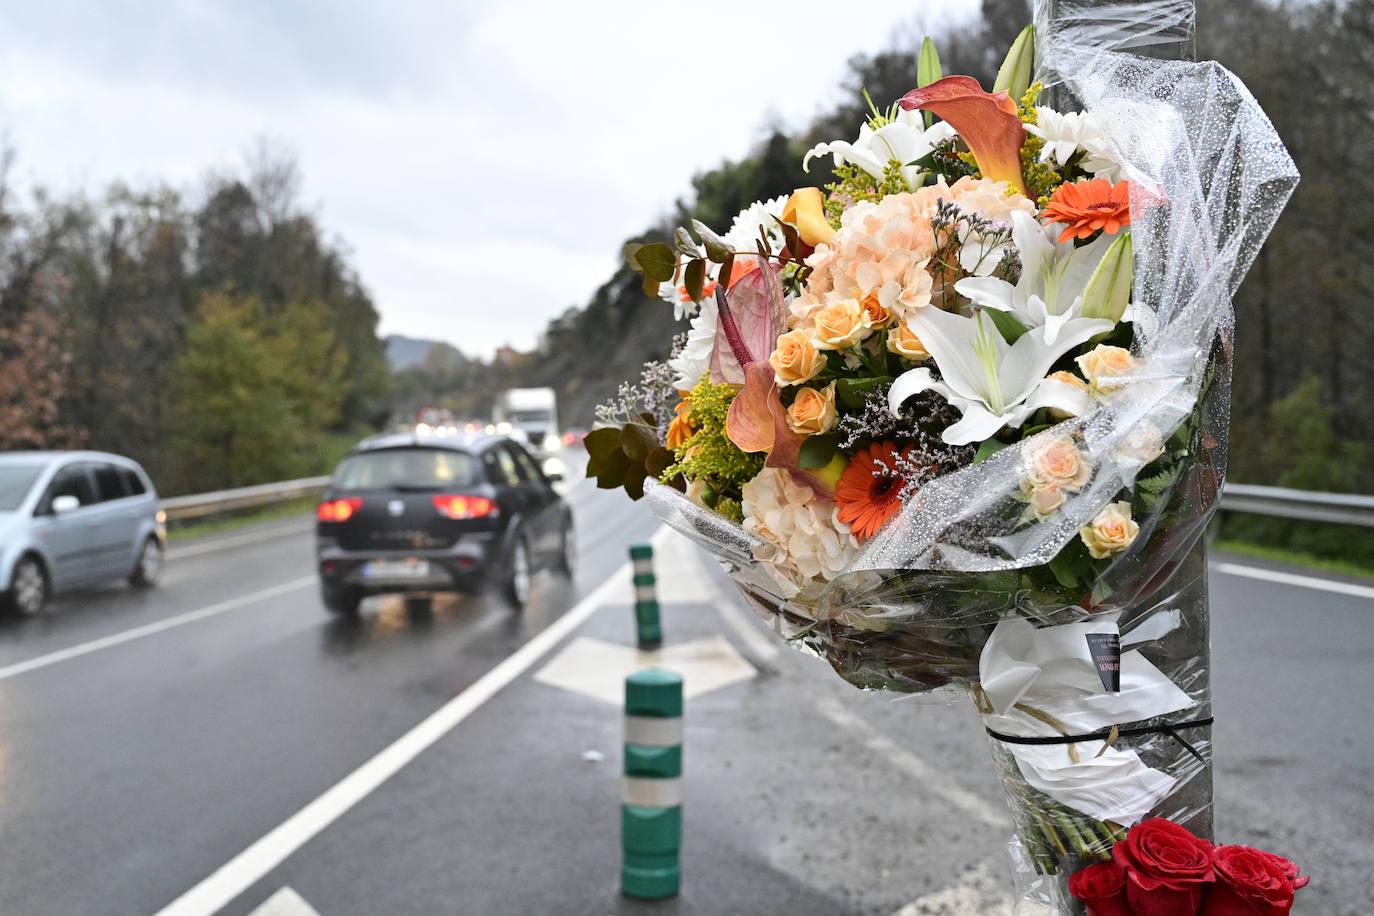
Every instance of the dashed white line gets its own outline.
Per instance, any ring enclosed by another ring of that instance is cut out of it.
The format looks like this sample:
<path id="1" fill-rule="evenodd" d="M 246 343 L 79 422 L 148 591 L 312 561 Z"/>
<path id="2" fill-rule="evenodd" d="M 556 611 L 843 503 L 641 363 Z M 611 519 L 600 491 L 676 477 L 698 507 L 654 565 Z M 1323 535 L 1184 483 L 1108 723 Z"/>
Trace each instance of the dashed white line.
<path id="1" fill-rule="evenodd" d="M 314 584 L 318 580 L 312 575 L 263 590 L 234 598 L 203 608 L 83 643 L 0 668 L 0 681 L 180 627 Z"/>
<path id="2" fill-rule="evenodd" d="M 632 593 L 627 563 L 554 623 L 398 739 L 160 911 L 156 916 L 212 916 L 402 769 L 527 670 L 600 608 L 617 590 L 625 597 Z M 665 529 L 660 529 L 652 540 L 658 544 Z"/>
<path id="3" fill-rule="evenodd" d="M 1215 562 L 1212 569 L 1223 574 L 1242 577 L 1363 598 L 1374 599 L 1374 587 L 1328 579 L 1278 571 L 1229 562 Z"/>

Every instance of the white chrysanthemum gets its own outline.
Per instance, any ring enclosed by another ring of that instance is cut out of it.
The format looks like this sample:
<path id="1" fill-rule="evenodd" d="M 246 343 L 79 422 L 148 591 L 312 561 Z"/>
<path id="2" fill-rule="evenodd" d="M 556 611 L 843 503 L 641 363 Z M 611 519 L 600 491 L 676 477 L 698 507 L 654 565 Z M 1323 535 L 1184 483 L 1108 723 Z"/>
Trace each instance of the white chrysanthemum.
<path id="1" fill-rule="evenodd" d="M 760 236 L 760 230 L 766 237 L 773 252 L 780 252 L 786 243 L 779 222 L 787 200 L 787 196 L 779 196 L 770 200 L 754 203 L 739 213 L 733 221 L 730 229 L 722 238 L 733 250 L 750 252 L 756 250 L 756 241 Z M 718 271 L 717 265 L 712 265 L 711 270 Z"/>
<path id="2" fill-rule="evenodd" d="M 1037 124 L 1026 124 L 1025 129 L 1045 141 L 1039 156 L 1041 162 L 1053 162 L 1062 168 L 1080 148 L 1085 154 L 1080 164 L 1085 172 L 1114 181 L 1119 180 L 1121 164 L 1112 156 L 1112 149 L 1099 119 L 1090 112 L 1061 113 L 1040 105 L 1037 110 Z"/>
<path id="3" fill-rule="evenodd" d="M 777 218 L 781 217 L 787 198 L 782 195 L 769 200 L 754 203 L 737 214 L 732 223 L 729 231 L 722 236 L 722 240 L 734 251 L 752 252 L 756 250 L 756 243 L 762 229 L 773 252 L 779 252 L 785 247 L 786 242 Z M 696 315 L 700 305 L 690 299 L 683 284 L 670 282 L 659 285 L 659 297 L 674 306 L 676 321 Z M 706 276 L 709 285 L 713 285 L 717 279 L 720 265 L 708 261 Z"/>
<path id="4" fill-rule="evenodd" d="M 709 371 L 718 326 L 718 312 L 714 301 L 705 301 L 698 314 L 691 319 L 686 345 L 678 355 L 668 361 L 668 365 L 675 375 L 674 384 L 680 391 L 689 391 L 698 385 Z"/>
<path id="5" fill-rule="evenodd" d="M 742 500 L 745 528 L 780 549 L 780 555 L 770 559 L 776 572 L 800 586 L 813 579 L 831 580 L 850 564 L 857 555 L 859 546 L 848 526 L 838 520 L 834 502 L 817 499 L 811 488 L 797 483 L 788 471 L 766 467 L 760 474 L 743 487 Z"/>

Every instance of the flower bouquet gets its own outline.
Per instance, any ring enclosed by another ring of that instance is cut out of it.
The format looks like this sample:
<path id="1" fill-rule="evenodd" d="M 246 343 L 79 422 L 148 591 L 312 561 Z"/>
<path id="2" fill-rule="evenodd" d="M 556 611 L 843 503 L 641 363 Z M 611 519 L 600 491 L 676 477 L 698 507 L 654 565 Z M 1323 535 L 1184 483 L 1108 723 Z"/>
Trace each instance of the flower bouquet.
<path id="1" fill-rule="evenodd" d="M 625 253 L 649 292 L 668 298 L 692 324 L 665 364 L 649 364 L 639 385 L 625 385 L 588 438 L 589 472 L 605 488 L 621 486 L 721 560 L 749 602 L 787 639 L 824 657 L 841 677 L 860 687 L 914 693 L 951 687 L 968 695 L 984 723 L 1018 828 L 1013 847 L 1022 899 L 1029 909 L 1080 913 L 1067 881 L 1089 863 L 1110 861 L 1133 827 L 1161 817 L 1211 836 L 1211 745 L 1206 568 L 1200 541 L 1224 479 L 1233 314 L 1230 299 L 1296 182 L 1296 171 L 1266 117 L 1236 78 L 1217 65 L 1162 61 L 1051 42 L 1040 72 L 1058 74 L 1086 109 L 1060 112 L 1040 104 L 1028 30 L 1015 43 L 990 93 L 968 76 L 943 76 L 933 44 L 923 44 L 917 86 L 887 109 L 874 107 L 854 140 L 818 144 L 805 158 L 833 157 L 835 182 L 748 207 L 723 234 L 695 221 L 668 244 L 630 245 Z"/>

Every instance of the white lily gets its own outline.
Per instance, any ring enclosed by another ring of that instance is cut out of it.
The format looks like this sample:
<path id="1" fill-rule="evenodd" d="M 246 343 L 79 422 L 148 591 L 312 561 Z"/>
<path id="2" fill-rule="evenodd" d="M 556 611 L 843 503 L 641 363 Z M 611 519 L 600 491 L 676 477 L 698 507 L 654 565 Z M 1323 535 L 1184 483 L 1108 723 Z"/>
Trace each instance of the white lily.
<path id="1" fill-rule="evenodd" d="M 984 441 L 1005 426 L 1018 427 L 1040 407 L 1056 408 L 1076 416 L 1089 412 L 1093 403 L 1084 390 L 1045 376 L 1063 353 L 1112 328 L 1112 321 L 1074 318 L 1063 323 L 1053 344 L 1048 341 L 1045 327 L 1033 329 L 1020 336 L 1014 344 L 1008 344 L 982 309 L 970 317 L 926 307 L 907 317 L 907 323 L 933 357 L 943 378 L 937 380 L 927 367 L 914 369 L 900 375 L 889 390 L 889 406 L 895 414 L 909 397 L 924 391 L 935 391 L 961 412 L 963 418 L 943 431 L 944 442 L 957 445 Z"/>
<path id="2" fill-rule="evenodd" d="M 962 279 L 955 284 L 955 290 L 978 305 L 1010 313 L 1028 328 L 1044 328 L 1046 344 L 1054 345 L 1066 324 L 1077 317 L 1085 288 L 1112 240 L 1104 234 L 1084 247 L 1075 247 L 1072 242 L 1058 244 L 1056 231 L 1039 223 L 1033 216 L 1014 210 L 1011 214 L 1013 242 L 1020 256 L 1021 274 L 1015 286 L 997 277 L 973 277 Z"/>
<path id="3" fill-rule="evenodd" d="M 828 154 L 832 155 L 836 165 L 852 163 L 875 178 L 882 179 L 888 164 L 895 160 L 901 164 L 901 173 L 908 187 L 915 190 L 919 185 L 923 170 L 910 164 L 930 153 L 935 146 L 955 135 L 955 131 L 945 122 L 939 122 L 926 129 L 923 124 L 920 111 L 903 109 L 892 121 L 875 130 L 867 123 L 861 126 L 858 138 L 852 143 L 844 141 L 833 141 L 818 144 L 806 153 L 803 162 L 803 171 L 809 171 L 809 162 L 813 157 Z"/>

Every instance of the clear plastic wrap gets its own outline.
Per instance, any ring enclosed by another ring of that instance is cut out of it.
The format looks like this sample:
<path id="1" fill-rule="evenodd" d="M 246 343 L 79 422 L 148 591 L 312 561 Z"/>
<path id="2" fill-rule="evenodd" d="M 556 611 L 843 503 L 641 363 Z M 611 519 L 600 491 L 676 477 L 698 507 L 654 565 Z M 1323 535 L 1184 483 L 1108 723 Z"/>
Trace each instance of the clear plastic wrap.
<path id="1" fill-rule="evenodd" d="M 777 572 L 778 548 L 663 485 L 645 487 L 650 503 L 664 520 L 717 556 L 754 608 L 785 638 L 824 657 L 842 677 L 859 687 L 918 693 L 949 686 L 967 691 L 991 733 L 992 752 L 1018 827 L 1014 856 L 1025 911 L 1077 912 L 1063 885 L 1068 872 L 1106 855 L 1127 826 L 1147 816 L 1166 816 L 1206 837 L 1211 833 L 1211 711 L 1206 570 L 1203 536 L 1224 479 L 1234 316 L 1231 299 L 1296 183 L 1297 171 L 1264 113 L 1237 78 L 1217 64 L 1170 61 L 1105 51 L 1080 20 L 1041 36 L 1041 67 L 1100 119 L 1132 185 L 1134 352 L 1140 364 L 1121 391 L 1100 408 L 925 484 L 844 571 L 831 581 L 800 583 Z M 1137 539 L 1083 591 L 1049 587 L 1027 572 L 1044 567 L 1108 504 L 1135 489 L 1138 474 L 1163 442 L 1177 443 L 1187 454 L 1170 481 L 1157 486 Z M 1070 436 L 1093 466 L 1092 478 L 1048 520 L 1026 525 L 1020 493 L 1027 455 L 1041 443 Z M 1136 22 L 1150 6 L 1162 27 L 1192 3 L 1119 4 Z M 1118 664 L 1120 686 L 1108 688 L 1105 670 Z M 1095 650 L 1118 653 L 1103 667 Z M 1065 9 L 1068 0 L 1039 0 Z"/>

